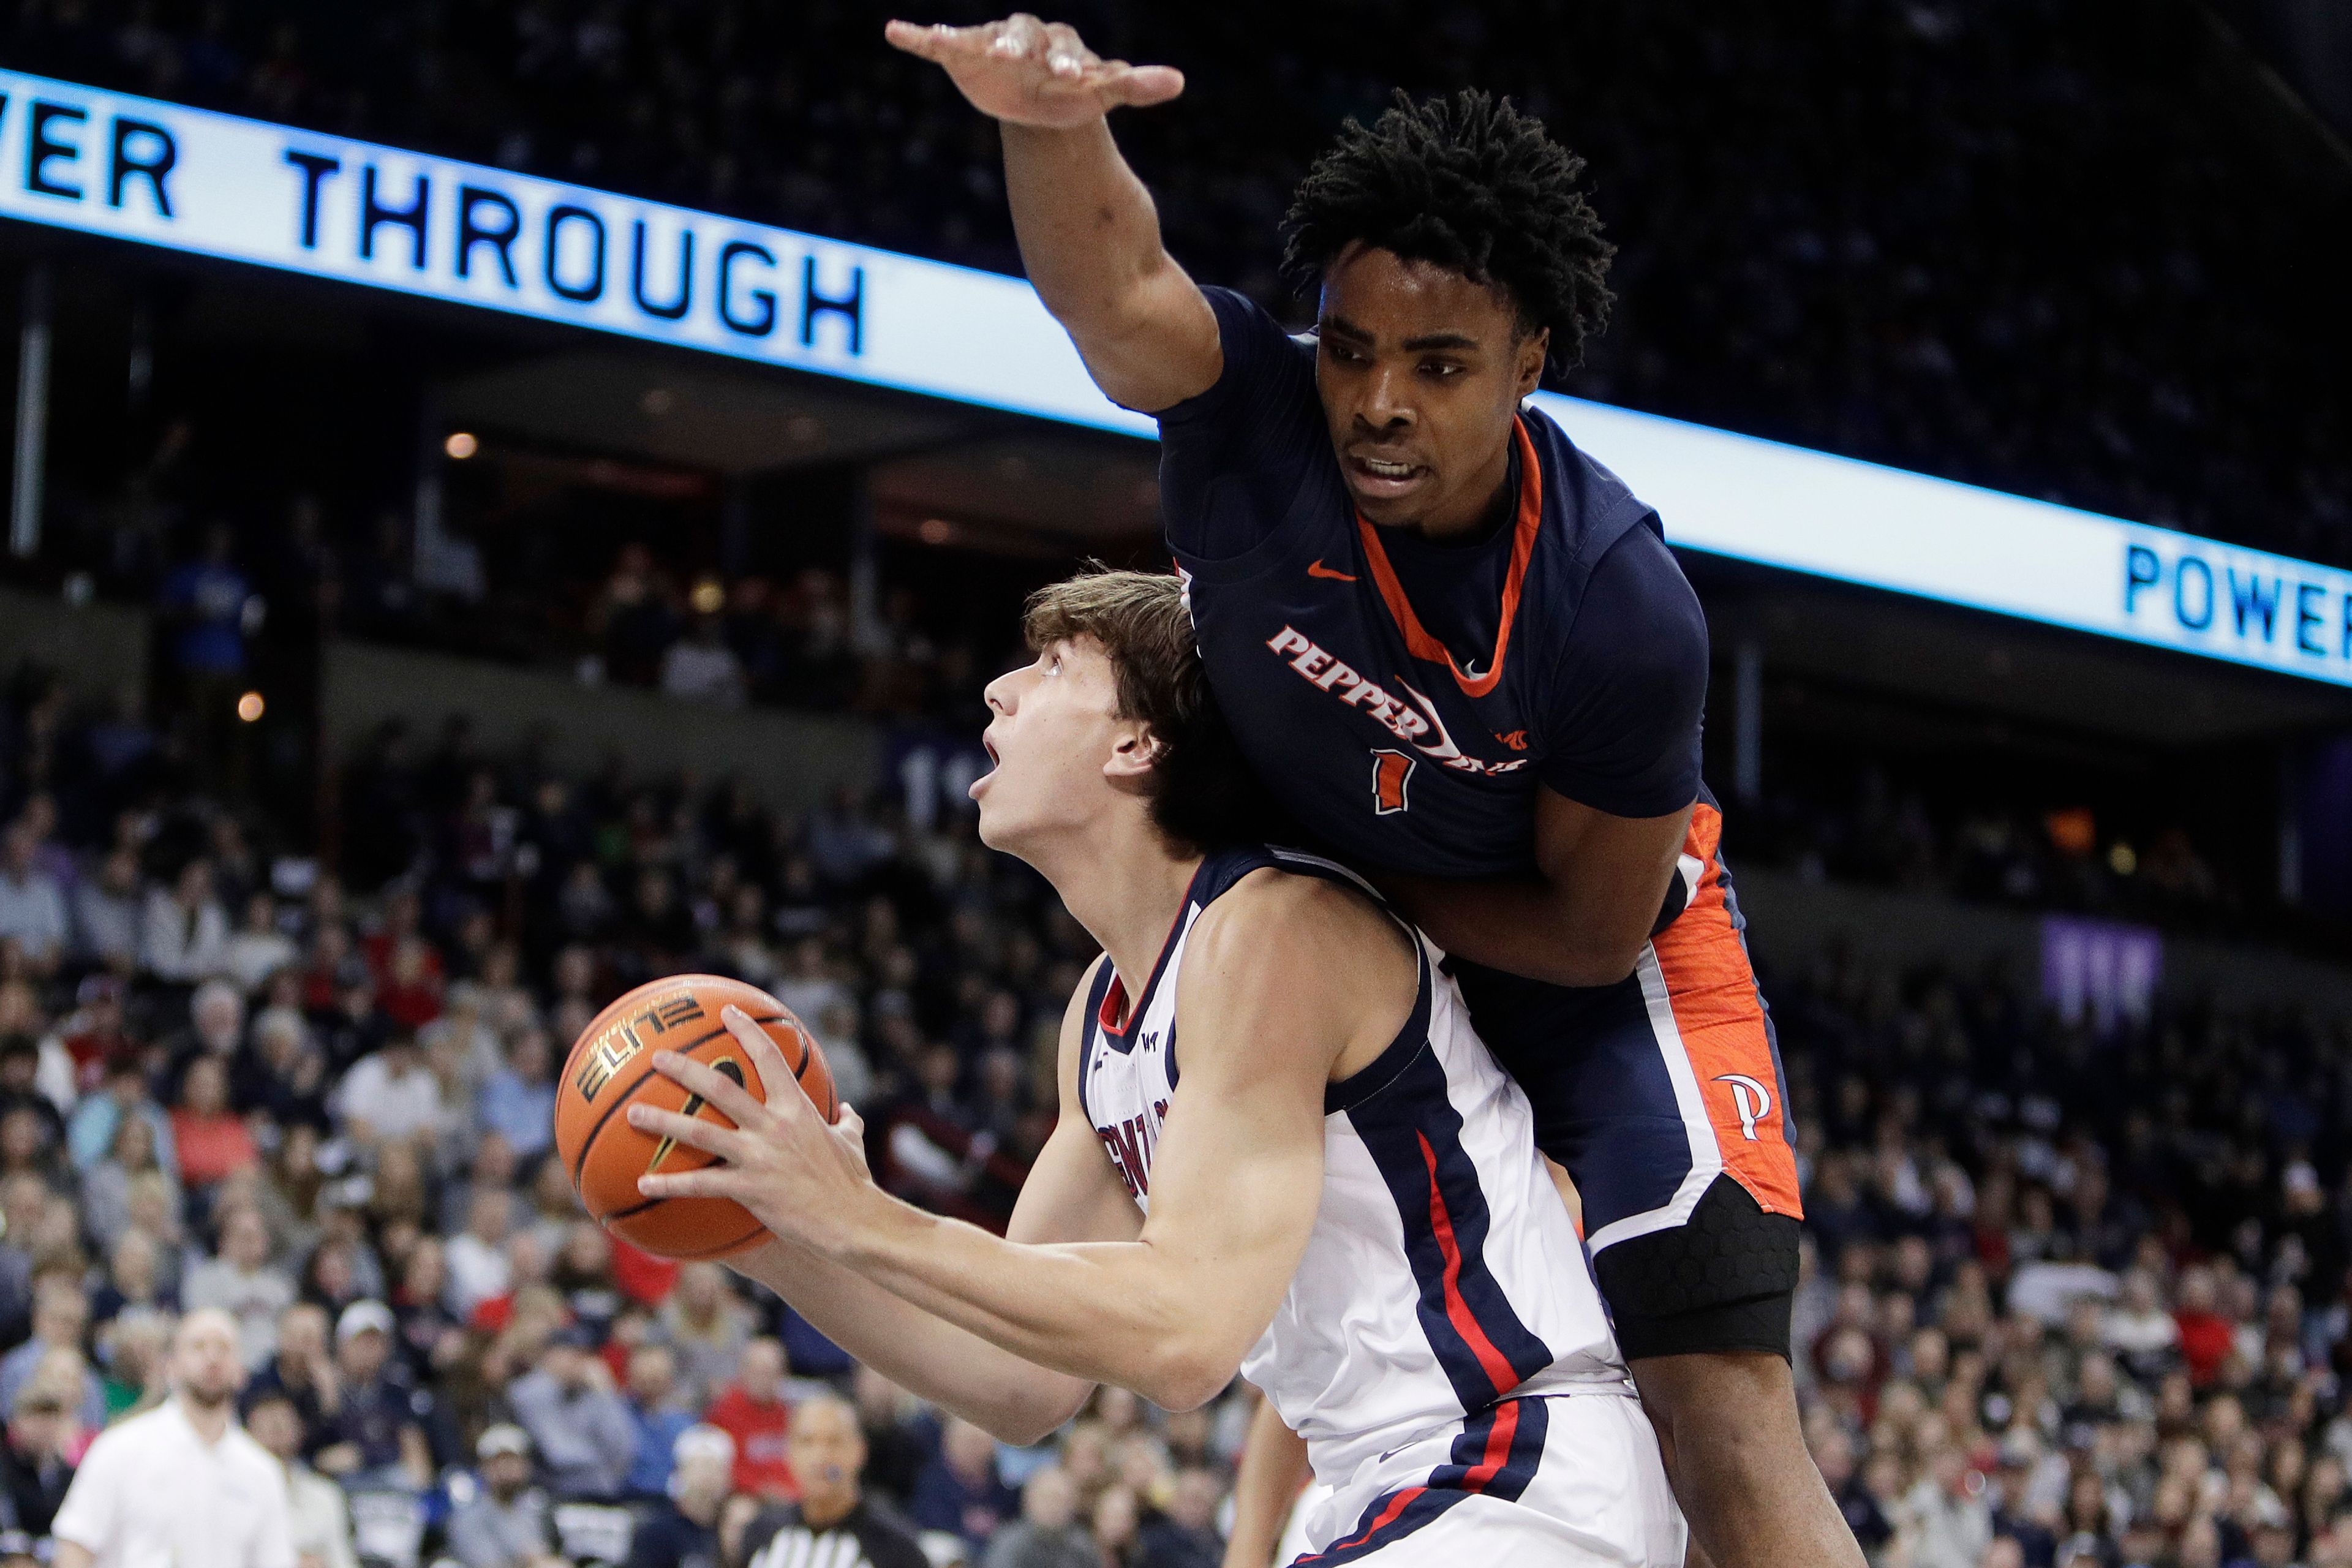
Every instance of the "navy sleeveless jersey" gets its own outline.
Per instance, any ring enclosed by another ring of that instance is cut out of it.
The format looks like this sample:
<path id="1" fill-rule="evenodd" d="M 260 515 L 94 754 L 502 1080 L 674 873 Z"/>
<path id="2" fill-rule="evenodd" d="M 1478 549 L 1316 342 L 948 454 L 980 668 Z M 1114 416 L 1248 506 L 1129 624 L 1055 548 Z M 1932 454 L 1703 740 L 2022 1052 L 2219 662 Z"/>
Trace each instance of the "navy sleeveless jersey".
<path id="1" fill-rule="evenodd" d="M 1316 390 L 1314 340 L 1291 338 L 1261 309 L 1229 290 L 1205 289 L 1221 326 L 1224 369 L 1211 390 L 1158 414 L 1163 445 L 1161 494 L 1169 545 L 1183 573 L 1207 674 L 1245 753 L 1283 805 L 1332 848 L 1369 865 L 1415 874 L 1465 877 L 1524 874 L 1532 865 L 1535 794 L 1539 784 L 1602 812 L 1633 818 L 1670 815 L 1700 798 L 1700 725 L 1707 672 L 1707 631 L 1696 597 L 1664 542 L 1655 515 L 1538 410 L 1522 409 L 1514 436 L 1512 518 L 1495 534 L 1468 544 L 1440 544 L 1361 521 L 1345 487 Z"/>

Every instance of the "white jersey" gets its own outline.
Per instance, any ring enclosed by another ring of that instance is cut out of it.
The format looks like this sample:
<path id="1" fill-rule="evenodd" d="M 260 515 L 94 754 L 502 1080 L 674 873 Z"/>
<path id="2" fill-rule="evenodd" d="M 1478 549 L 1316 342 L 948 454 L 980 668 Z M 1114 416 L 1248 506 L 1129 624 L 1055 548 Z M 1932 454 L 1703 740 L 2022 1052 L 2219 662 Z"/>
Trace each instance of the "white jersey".
<path id="1" fill-rule="evenodd" d="M 1366 1461 L 1489 1409 L 1506 1398 L 1626 1385 L 1627 1377 L 1578 1234 L 1535 1146 L 1529 1104 L 1475 1035 L 1453 980 L 1437 970 L 1434 949 L 1416 934 L 1420 978 L 1413 1013 L 1396 1040 L 1367 1068 L 1327 1089 L 1323 1191 L 1312 1234 L 1284 1302 L 1242 1367 L 1291 1428 L 1306 1437 L 1318 1479 L 1339 1487 Z M 1180 1080 L 1175 999 L 1189 932 L 1203 909 L 1253 870 L 1267 868 L 1360 882 L 1333 863 L 1284 849 L 1222 850 L 1204 858 L 1151 976 L 1131 1004 L 1124 982 L 1104 963 L 1088 996 L 1078 1080 L 1079 1101 L 1139 1205 L 1149 1211 L 1151 1154 Z"/>

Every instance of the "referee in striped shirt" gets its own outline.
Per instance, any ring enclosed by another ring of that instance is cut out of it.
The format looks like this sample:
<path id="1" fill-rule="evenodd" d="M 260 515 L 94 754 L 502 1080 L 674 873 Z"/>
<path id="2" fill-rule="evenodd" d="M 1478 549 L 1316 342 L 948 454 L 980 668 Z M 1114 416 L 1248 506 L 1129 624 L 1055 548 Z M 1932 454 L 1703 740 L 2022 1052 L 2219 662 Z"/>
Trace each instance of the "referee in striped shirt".
<path id="1" fill-rule="evenodd" d="M 819 1394 L 799 1404 L 793 1415 L 788 1445 L 790 1462 L 802 1492 L 799 1503 L 765 1510 L 747 1528 L 743 1542 L 748 1568 L 929 1568 L 929 1561 L 908 1527 L 865 1498 L 860 1482 L 867 1449 L 856 1410 L 848 1402 L 832 1394 Z"/>

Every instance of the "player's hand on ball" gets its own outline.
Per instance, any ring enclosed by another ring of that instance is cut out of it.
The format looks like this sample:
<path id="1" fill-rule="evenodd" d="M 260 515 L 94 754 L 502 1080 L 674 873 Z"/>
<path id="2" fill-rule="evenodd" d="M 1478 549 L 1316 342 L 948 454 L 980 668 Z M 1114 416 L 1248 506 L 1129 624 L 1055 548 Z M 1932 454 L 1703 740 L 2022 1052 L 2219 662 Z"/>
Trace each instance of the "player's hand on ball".
<path id="1" fill-rule="evenodd" d="M 732 1127 L 640 1103 L 628 1106 L 628 1120 L 638 1131 L 709 1153 L 717 1163 L 689 1171 L 642 1175 L 638 1190 L 647 1198 L 711 1196 L 733 1199 L 778 1237 L 822 1251 L 847 1236 L 860 1198 L 874 1192 L 864 1155 L 862 1121 L 845 1103 L 835 1124 L 825 1123 L 765 1030 L 731 1005 L 721 1013 L 721 1021 L 747 1052 L 769 1097 L 764 1103 L 741 1086 L 700 1061 L 667 1050 L 656 1053 L 653 1067 L 733 1123 Z"/>
<path id="2" fill-rule="evenodd" d="M 1104 60 L 1086 47 L 1073 27 L 1023 13 L 997 22 L 966 27 L 890 21 L 885 37 L 893 46 L 941 66 L 974 107 L 1003 122 L 1046 128 L 1071 128 L 1087 124 L 1117 107 L 1148 107 L 1175 99 L 1184 87 L 1181 72 L 1166 66 L 1135 66 L 1121 60 Z"/>

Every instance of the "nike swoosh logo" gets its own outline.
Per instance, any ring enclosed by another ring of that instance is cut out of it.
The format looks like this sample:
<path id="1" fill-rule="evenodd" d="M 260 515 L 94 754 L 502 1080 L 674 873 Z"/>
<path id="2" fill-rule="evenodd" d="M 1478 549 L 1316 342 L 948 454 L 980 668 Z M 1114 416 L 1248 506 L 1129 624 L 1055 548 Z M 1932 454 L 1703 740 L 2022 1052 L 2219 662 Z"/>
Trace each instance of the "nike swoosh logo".
<path id="1" fill-rule="evenodd" d="M 714 1070 L 740 1087 L 745 1087 L 744 1068 L 731 1058 L 722 1059 L 713 1064 Z M 660 1142 L 646 1167 L 649 1173 L 657 1169 L 676 1146 L 676 1139 L 666 1137 Z M 690 1094 L 679 1112 L 689 1120 L 696 1117 L 706 1102 L 700 1094 Z"/>
<path id="2" fill-rule="evenodd" d="M 1358 580 L 1356 576 L 1326 567 L 1318 557 L 1307 569 L 1307 575 L 1311 578 L 1324 579 L 1354 584 Z"/>

